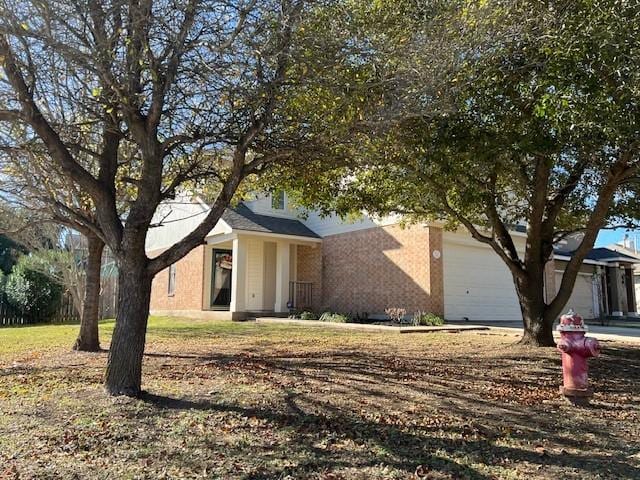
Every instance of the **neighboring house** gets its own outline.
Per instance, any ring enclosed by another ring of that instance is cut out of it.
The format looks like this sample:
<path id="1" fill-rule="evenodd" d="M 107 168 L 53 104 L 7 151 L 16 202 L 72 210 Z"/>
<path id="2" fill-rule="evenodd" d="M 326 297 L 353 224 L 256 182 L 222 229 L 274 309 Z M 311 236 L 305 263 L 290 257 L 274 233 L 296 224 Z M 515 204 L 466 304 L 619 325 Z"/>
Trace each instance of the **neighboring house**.
<path id="1" fill-rule="evenodd" d="M 438 225 L 420 224 L 402 227 L 395 217 L 380 221 L 365 217 L 351 223 L 334 216 L 323 218 L 315 212 L 301 212 L 290 207 L 285 194 L 259 196 L 228 209 L 202 245 L 178 262 L 156 276 L 153 283 L 151 313 L 227 319 L 240 319 L 259 314 L 286 313 L 291 308 L 383 316 L 387 307 L 402 307 L 409 313 L 419 310 L 436 313 L 450 320 L 520 320 L 521 315 L 511 275 L 506 267 L 490 248 L 474 240 L 465 232 L 446 232 Z M 594 249 L 584 266 L 568 306 L 590 318 L 619 311 L 625 314 L 635 311 L 635 296 L 625 287 L 628 273 L 639 260 L 605 249 Z M 203 202 L 178 200 L 164 204 L 157 214 L 159 226 L 150 230 L 147 241 L 149 256 L 157 255 L 195 228 L 209 210 Z M 557 280 L 570 256 L 571 242 L 566 243 L 547 267 L 546 295 L 555 295 Z M 524 251 L 525 233 L 513 232 L 518 248 Z"/>
<path id="2" fill-rule="evenodd" d="M 598 318 L 602 316 L 636 316 L 636 292 L 634 286 L 634 267 L 640 262 L 638 258 L 623 253 L 610 248 L 593 248 L 583 263 L 571 296 L 567 306 L 581 313 L 586 318 Z M 571 251 L 555 250 L 554 261 L 556 268 L 556 287 L 560 283 L 564 267 L 571 256 Z"/>
<path id="3" fill-rule="evenodd" d="M 608 248 L 635 259 L 639 261 L 634 265 L 633 274 L 633 281 L 636 304 L 636 311 L 637 313 L 640 302 L 640 253 L 637 248 L 636 239 L 631 240 L 627 238 L 620 243 L 610 245 Z"/>

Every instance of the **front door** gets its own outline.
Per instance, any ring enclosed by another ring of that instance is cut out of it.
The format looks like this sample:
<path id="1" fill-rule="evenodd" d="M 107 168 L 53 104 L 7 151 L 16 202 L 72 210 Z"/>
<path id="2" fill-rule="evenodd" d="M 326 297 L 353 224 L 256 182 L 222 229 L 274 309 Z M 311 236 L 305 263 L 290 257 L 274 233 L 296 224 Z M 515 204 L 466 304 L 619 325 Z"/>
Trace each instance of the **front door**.
<path id="1" fill-rule="evenodd" d="M 228 309 L 230 305 L 231 299 L 232 257 L 232 251 L 228 250 L 224 250 L 214 249 L 212 259 L 212 273 L 211 296 L 211 307 L 219 309 Z"/>

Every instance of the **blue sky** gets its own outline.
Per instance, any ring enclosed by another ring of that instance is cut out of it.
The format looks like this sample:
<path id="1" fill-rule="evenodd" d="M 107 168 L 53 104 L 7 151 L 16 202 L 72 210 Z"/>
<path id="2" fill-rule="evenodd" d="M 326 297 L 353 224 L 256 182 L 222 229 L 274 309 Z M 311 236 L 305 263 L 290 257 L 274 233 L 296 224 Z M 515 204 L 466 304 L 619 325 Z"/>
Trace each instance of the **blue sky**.
<path id="1" fill-rule="evenodd" d="M 632 236 L 637 235 L 640 241 L 640 230 L 629 230 L 622 228 L 623 229 L 607 230 L 601 230 L 596 241 L 596 246 L 606 246 L 621 241 L 624 237 L 627 232 Z"/>

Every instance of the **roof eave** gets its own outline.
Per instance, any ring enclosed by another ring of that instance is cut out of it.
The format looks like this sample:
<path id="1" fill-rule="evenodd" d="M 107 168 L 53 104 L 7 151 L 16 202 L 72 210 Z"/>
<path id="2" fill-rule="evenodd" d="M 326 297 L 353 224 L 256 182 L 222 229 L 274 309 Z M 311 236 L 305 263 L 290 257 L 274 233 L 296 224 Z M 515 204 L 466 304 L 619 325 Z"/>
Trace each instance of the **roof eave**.
<path id="1" fill-rule="evenodd" d="M 322 243 L 322 238 L 318 237 L 305 236 L 301 235 L 285 234 L 245 229 L 231 228 L 229 233 L 226 235 L 235 235 L 239 234 L 255 236 L 268 237 L 276 239 L 288 240 L 292 240 L 300 242 Z M 208 235 L 207 239 L 213 239 L 217 234 Z"/>
<path id="2" fill-rule="evenodd" d="M 582 262 L 585 264 L 604 266 L 610 265 L 606 262 L 596 260 L 586 259 Z M 570 256 L 559 254 L 554 254 L 552 259 L 566 261 L 570 261 L 572 257 Z"/>

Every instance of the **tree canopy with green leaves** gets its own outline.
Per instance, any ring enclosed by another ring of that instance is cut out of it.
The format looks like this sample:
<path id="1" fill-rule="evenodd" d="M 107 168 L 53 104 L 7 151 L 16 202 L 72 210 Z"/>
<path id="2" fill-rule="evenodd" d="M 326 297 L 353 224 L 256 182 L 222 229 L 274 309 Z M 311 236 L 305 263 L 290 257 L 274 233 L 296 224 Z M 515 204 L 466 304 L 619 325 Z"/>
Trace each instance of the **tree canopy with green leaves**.
<path id="1" fill-rule="evenodd" d="M 390 60 L 383 76 L 389 79 L 382 104 L 369 120 L 372 128 L 363 135 L 359 147 L 351 152 L 354 163 L 341 169 L 323 171 L 319 165 L 317 181 L 312 185 L 291 181 L 301 202 L 344 214 L 363 210 L 381 215 L 400 212 L 409 220 L 441 221 L 449 228 L 465 227 L 475 239 L 491 247 L 510 269 L 519 298 L 525 327 L 524 343 L 553 346 L 552 325 L 568 300 L 581 265 L 603 227 L 634 224 L 638 216 L 636 191 L 640 160 L 640 5 L 622 0 L 586 1 L 464 2 L 409 33 L 404 22 L 381 26 L 410 34 L 405 55 Z M 544 299 L 544 269 L 559 241 L 577 233 L 581 240 L 564 272 L 556 297 Z M 514 226 L 526 226 L 526 247 L 523 252 L 514 242 Z M 434 44 L 442 49 L 437 57 L 433 56 Z"/>

